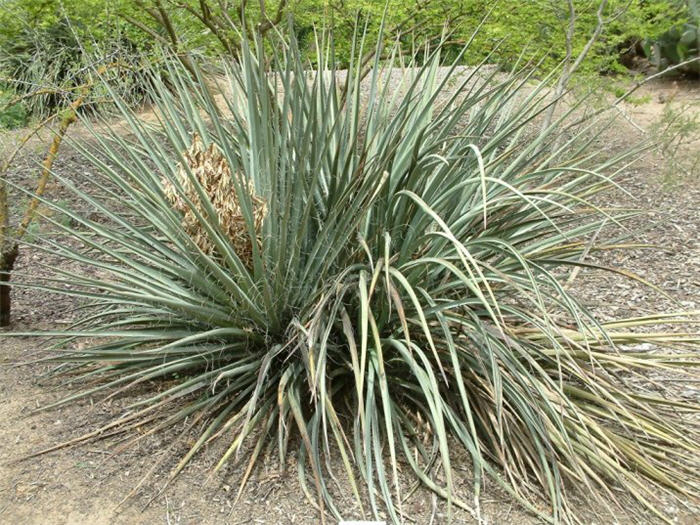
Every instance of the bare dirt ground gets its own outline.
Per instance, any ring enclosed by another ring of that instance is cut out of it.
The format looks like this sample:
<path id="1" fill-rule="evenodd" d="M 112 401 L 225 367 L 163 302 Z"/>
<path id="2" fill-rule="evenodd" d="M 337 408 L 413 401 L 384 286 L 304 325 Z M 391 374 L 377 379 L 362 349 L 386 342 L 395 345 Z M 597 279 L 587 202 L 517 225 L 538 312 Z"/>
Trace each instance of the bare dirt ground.
<path id="1" fill-rule="evenodd" d="M 209 468 L 219 459 L 217 447 L 207 448 L 162 495 L 158 492 L 174 463 L 166 461 L 140 489 L 136 497 L 119 506 L 123 498 L 131 491 L 178 434 L 178 430 L 145 438 L 138 446 L 113 457 L 111 448 L 120 441 L 118 436 L 19 461 L 24 456 L 82 434 L 121 413 L 128 400 L 116 399 L 106 405 L 86 401 L 45 412 L 32 412 L 64 395 L 55 379 L 46 376 L 51 367 L 43 364 L 15 365 L 46 352 L 34 338 L 0 338 L 0 523 L 15 524 L 293 524 L 319 523 L 318 513 L 305 501 L 292 460 L 286 473 L 280 475 L 275 461 L 255 471 L 237 504 L 233 504 L 246 459 L 245 455 L 220 475 L 208 479 Z M 668 176 L 665 159 L 652 151 L 627 171 L 621 182 L 630 193 L 616 192 L 604 196 L 604 202 L 643 208 L 649 213 L 628 226 L 637 240 L 663 247 L 604 254 L 597 261 L 611 265 L 621 265 L 666 290 L 667 298 L 641 285 L 599 272 L 581 272 L 571 284 L 572 290 L 602 316 L 641 315 L 648 312 L 700 309 L 700 173 L 696 172 Z M 641 90 L 651 101 L 639 106 L 624 105 L 625 117 L 600 141 L 600 149 L 615 150 L 631 145 L 651 129 L 671 104 L 700 107 L 700 83 L 665 81 L 646 86 Z M 27 289 L 14 289 L 14 330 L 63 325 L 74 315 L 70 301 Z M 537 522 L 491 486 L 486 488 L 482 510 L 490 523 L 528 524 Z M 418 490 L 404 508 L 410 524 L 445 523 L 446 507 L 426 492 Z M 656 523 L 655 518 L 629 504 L 630 516 L 597 515 L 601 502 L 580 501 L 588 523 Z M 89 175 L 78 154 L 68 148 L 59 157 L 55 170 L 89 187 Z M 38 141 L 10 175 L 31 180 L 46 145 Z M 37 272 L 36 263 L 52 264 L 52 257 L 29 248 L 21 250 L 17 272 Z M 670 501 L 665 509 L 680 524 L 700 523 L 698 511 Z M 472 483 L 466 459 L 463 478 L 458 482 L 466 496 Z M 698 400 L 698 392 L 695 384 L 678 384 L 684 395 Z M 465 513 L 456 513 L 454 523 L 474 523 L 473 518 Z M 352 512 L 352 500 L 340 497 L 340 506 Z M 697 142 L 684 146 L 687 153 L 700 146 Z"/>

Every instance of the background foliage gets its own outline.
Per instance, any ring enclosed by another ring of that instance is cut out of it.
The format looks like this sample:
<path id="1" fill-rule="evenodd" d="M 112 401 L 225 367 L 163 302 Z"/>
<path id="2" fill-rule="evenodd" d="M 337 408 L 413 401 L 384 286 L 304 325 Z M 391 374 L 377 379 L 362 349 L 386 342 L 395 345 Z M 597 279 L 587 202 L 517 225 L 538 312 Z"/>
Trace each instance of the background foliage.
<path id="1" fill-rule="evenodd" d="M 98 66 L 111 62 L 121 62 L 131 67 L 151 48 L 147 35 L 125 21 L 117 13 L 128 13 L 135 9 L 133 2 L 126 0 L 111 2 L 103 0 L 48 0 L 44 1 L 12 0 L 3 4 L 0 10 L 0 92 L 5 92 L 4 99 L 0 95 L 0 122 L 7 127 L 25 124 L 28 116 L 40 118 L 48 116 L 58 108 L 67 106 L 88 79 L 89 74 Z M 123 94 L 141 90 L 132 79 L 123 84 Z M 15 104 L 15 100 L 20 100 L 22 105 Z"/>
<path id="2" fill-rule="evenodd" d="M 386 28 L 402 30 L 401 39 L 407 49 L 417 35 L 439 35 L 445 25 L 453 32 L 454 52 L 469 38 L 486 13 L 491 12 L 463 60 L 474 65 L 485 58 L 509 68 L 520 59 L 542 61 L 541 68 L 548 70 L 562 60 L 566 53 L 565 33 L 570 19 L 566 2 L 553 0 L 535 0 L 527 2 L 480 0 L 389 0 L 387 4 L 382 0 L 294 0 L 284 5 L 294 16 L 294 29 L 303 49 L 313 47 L 314 28 L 334 24 L 339 62 L 349 57 L 352 28 L 358 15 L 367 18 L 368 44 L 377 36 L 382 13 L 387 9 Z M 48 86 L 62 90 L 71 89 L 83 81 L 80 74 L 91 63 L 111 56 L 132 57 L 150 53 L 156 40 L 152 35 L 166 33 L 147 13 L 158 0 L 7 0 L 0 10 L 0 89 L 22 95 Z M 687 31 L 691 18 L 687 2 L 680 0 L 611 0 L 605 10 L 606 28 L 580 68 L 580 79 L 595 73 L 621 72 L 629 57 L 647 50 L 661 52 L 658 63 L 669 64 L 668 55 L 678 56 L 677 42 Z M 188 51 L 216 55 L 224 50 L 222 44 L 202 22 L 192 14 L 201 6 L 198 0 L 160 0 L 171 18 L 178 37 Z M 0 106 L 0 123 L 6 127 L 23 123 L 27 115 L 44 116 L 61 98 L 55 94 L 26 98 L 22 108 Z M 574 56 L 581 52 L 597 23 L 596 11 L 600 0 L 575 0 L 576 22 L 572 48 Z M 247 17 L 252 20 L 260 19 L 260 2 L 246 2 Z M 267 15 L 276 11 L 279 2 L 267 3 Z M 210 2 L 214 16 L 220 15 L 217 2 Z"/>

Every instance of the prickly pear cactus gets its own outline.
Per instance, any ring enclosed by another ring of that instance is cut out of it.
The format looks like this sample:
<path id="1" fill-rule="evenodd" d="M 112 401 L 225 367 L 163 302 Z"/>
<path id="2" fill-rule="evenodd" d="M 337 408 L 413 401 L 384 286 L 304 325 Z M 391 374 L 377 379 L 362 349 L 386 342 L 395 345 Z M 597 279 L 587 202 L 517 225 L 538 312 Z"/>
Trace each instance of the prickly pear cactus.
<path id="1" fill-rule="evenodd" d="M 696 0 L 688 0 L 688 8 L 689 18 L 688 22 L 672 28 L 654 40 L 647 40 L 644 45 L 646 54 L 658 69 L 662 70 L 685 61 L 700 57 L 700 3 Z M 700 74 L 700 59 L 681 68 L 682 72 Z"/>

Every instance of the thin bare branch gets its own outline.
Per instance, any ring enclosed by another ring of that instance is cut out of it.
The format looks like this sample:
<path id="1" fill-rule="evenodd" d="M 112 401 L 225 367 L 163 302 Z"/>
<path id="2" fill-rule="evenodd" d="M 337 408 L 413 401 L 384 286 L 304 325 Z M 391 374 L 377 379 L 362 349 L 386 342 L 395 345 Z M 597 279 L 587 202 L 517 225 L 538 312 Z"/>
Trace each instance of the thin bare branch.
<path id="1" fill-rule="evenodd" d="M 571 60 L 573 57 L 573 45 L 577 16 L 573 0 L 567 0 L 568 12 L 568 25 L 565 35 L 566 55 L 562 65 L 562 71 L 553 93 L 553 101 L 546 114 L 542 126 L 543 130 L 548 128 L 551 124 L 558 104 L 566 90 L 573 75 L 579 68 L 600 36 L 606 24 L 604 14 L 608 0 L 601 0 L 596 14 L 597 18 L 597 24 L 593 32 L 581 51 L 572 64 Z"/>

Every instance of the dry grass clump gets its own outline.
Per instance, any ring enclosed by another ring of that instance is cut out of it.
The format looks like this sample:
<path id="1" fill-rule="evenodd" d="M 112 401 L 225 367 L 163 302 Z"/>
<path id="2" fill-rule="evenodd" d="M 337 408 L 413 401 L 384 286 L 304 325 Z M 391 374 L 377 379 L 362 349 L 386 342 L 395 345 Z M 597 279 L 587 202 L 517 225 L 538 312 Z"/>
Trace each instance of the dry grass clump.
<path id="1" fill-rule="evenodd" d="M 188 174 L 188 170 L 201 186 L 216 213 L 219 225 L 230 240 L 235 252 L 244 263 L 249 266 L 252 259 L 252 245 L 236 188 L 228 162 L 214 142 L 207 149 L 198 133 L 194 134 L 191 147 L 183 153 L 187 168 L 179 163 L 176 177 L 181 190 L 177 189 L 173 183 L 166 179 L 162 179 L 165 195 L 174 209 L 183 214 L 182 220 L 183 228 L 203 252 L 213 256 L 217 251 L 216 246 L 197 217 L 198 214 L 206 217 L 207 213 L 201 199 L 198 195 L 192 179 Z M 258 243 L 260 245 L 260 234 L 266 211 L 265 202 L 256 196 L 251 181 L 241 177 L 241 188 L 246 191 L 253 207 L 254 225 Z M 187 201 L 193 203 L 194 209 Z"/>

